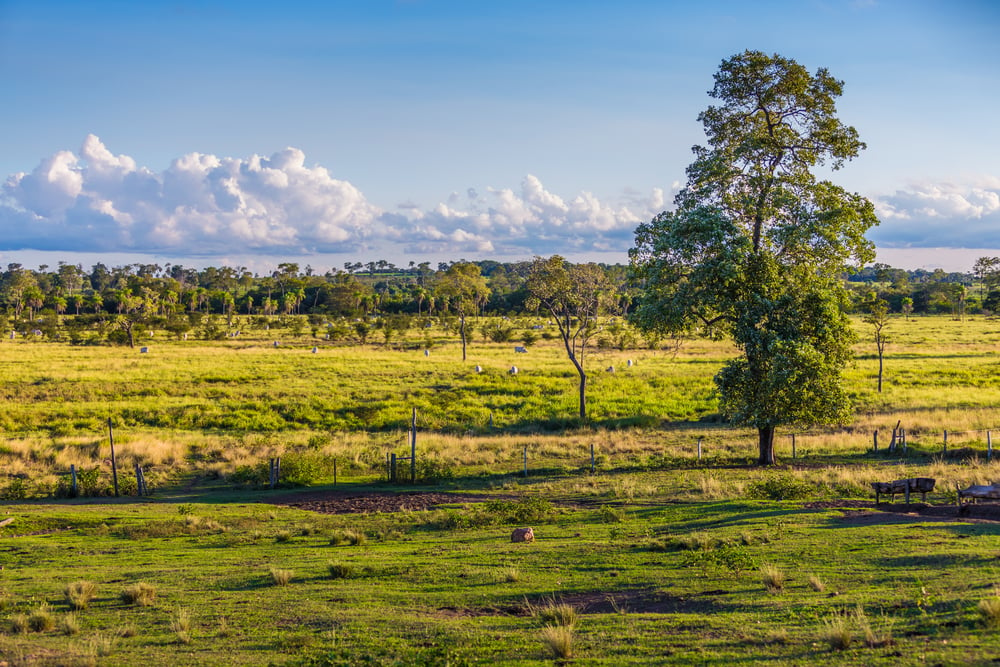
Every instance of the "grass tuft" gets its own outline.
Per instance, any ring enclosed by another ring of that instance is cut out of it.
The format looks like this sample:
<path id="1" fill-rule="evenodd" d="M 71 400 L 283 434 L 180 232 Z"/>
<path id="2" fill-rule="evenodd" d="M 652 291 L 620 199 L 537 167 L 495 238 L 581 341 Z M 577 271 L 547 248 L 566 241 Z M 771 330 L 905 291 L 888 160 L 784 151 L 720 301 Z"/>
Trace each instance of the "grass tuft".
<path id="1" fill-rule="evenodd" d="M 95 597 L 96 587 L 94 583 L 86 580 L 78 580 L 67 585 L 64 593 L 66 601 L 70 608 L 74 610 L 83 610 L 88 608 L 90 601 Z"/>
<path id="2" fill-rule="evenodd" d="M 171 619 L 170 625 L 179 643 L 186 644 L 190 644 L 192 640 L 190 633 L 191 625 L 191 621 L 190 614 L 187 609 L 178 607 L 175 611 Z"/>
<path id="3" fill-rule="evenodd" d="M 989 628 L 1000 628 L 1000 595 L 996 595 L 982 600 L 977 604 L 977 610 L 984 625 Z"/>
<path id="4" fill-rule="evenodd" d="M 61 629 L 64 634 L 68 636 L 76 635 L 80 632 L 80 628 L 78 615 L 74 613 L 69 613 L 62 617 Z"/>
<path id="5" fill-rule="evenodd" d="M 845 650 L 849 648 L 853 641 L 853 634 L 846 617 L 841 614 L 836 614 L 824 623 L 821 636 L 822 640 L 827 643 L 831 650 Z"/>
<path id="6" fill-rule="evenodd" d="M 574 626 L 577 620 L 577 611 L 572 605 L 564 603 L 557 604 L 553 602 L 543 607 L 531 609 L 532 613 L 545 624 L 553 626 L 566 627 L 570 628 Z"/>
<path id="7" fill-rule="evenodd" d="M 808 580 L 810 586 L 814 591 L 819 592 L 823 592 L 826 587 L 825 583 L 817 576 L 811 575 Z"/>
<path id="8" fill-rule="evenodd" d="M 344 530 L 333 533 L 328 543 L 332 546 L 350 545 L 353 546 L 363 546 L 367 541 L 367 537 L 364 532 L 352 530 Z"/>
<path id="9" fill-rule="evenodd" d="M 157 592 L 155 587 L 149 583 L 139 582 L 125 588 L 120 595 L 122 601 L 127 604 L 131 604 L 141 606 L 150 606 L 155 603 Z"/>
<path id="10" fill-rule="evenodd" d="M 288 585 L 294 576 L 294 572 L 290 570 L 275 568 L 271 568 L 269 572 L 273 585 L 282 586 Z"/>
<path id="11" fill-rule="evenodd" d="M 47 605 L 43 605 L 30 613 L 27 618 L 27 624 L 29 629 L 34 632 L 50 632 L 55 628 L 56 624 L 55 617 Z"/>
<path id="12" fill-rule="evenodd" d="M 572 627 L 559 625 L 560 626 L 546 626 L 541 629 L 541 639 L 543 644 L 551 653 L 554 658 L 561 660 L 567 660 L 573 657 L 573 631 Z"/>
<path id="13" fill-rule="evenodd" d="M 344 579 L 356 576 L 356 566 L 352 564 L 342 563 L 334 563 L 330 562 L 327 565 L 329 576 L 334 579 Z"/>
<path id="14" fill-rule="evenodd" d="M 783 591 L 786 581 L 785 573 L 773 564 L 765 564 L 760 567 L 761 580 L 767 591 L 773 593 L 777 593 Z"/>

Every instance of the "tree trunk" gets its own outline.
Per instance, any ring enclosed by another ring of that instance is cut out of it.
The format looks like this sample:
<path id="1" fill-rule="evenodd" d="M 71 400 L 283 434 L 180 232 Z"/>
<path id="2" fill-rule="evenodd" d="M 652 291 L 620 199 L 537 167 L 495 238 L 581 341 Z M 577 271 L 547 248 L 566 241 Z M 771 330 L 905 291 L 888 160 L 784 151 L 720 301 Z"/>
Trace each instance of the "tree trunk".
<path id="1" fill-rule="evenodd" d="M 774 465 L 776 461 L 774 449 L 774 434 L 775 430 L 774 426 L 767 426 L 758 428 L 759 448 L 759 465 Z"/>
<path id="2" fill-rule="evenodd" d="M 580 374 L 579 391 L 579 414 L 581 421 L 586 421 L 586 386 L 587 378 L 586 374 L 582 369 L 578 369 Z"/>
<path id="3" fill-rule="evenodd" d="M 462 346 L 462 358 L 463 362 L 466 361 L 466 337 L 465 320 L 465 316 L 461 314 L 460 321 L 460 334 Z"/>
<path id="4" fill-rule="evenodd" d="M 883 355 L 881 350 L 879 350 L 879 365 L 878 376 L 877 389 L 878 393 L 882 393 L 883 383 Z"/>

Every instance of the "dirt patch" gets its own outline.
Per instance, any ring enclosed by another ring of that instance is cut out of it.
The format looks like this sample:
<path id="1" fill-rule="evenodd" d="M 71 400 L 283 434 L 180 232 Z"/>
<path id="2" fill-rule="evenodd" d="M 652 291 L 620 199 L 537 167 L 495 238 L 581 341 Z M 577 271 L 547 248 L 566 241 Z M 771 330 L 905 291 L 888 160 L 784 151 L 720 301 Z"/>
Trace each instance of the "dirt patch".
<path id="1" fill-rule="evenodd" d="M 497 496 L 482 494 L 455 494 L 439 492 L 412 492 L 402 493 L 380 492 L 359 493 L 353 492 L 325 491 L 289 494 L 271 499 L 271 504 L 296 508 L 326 514 L 379 513 L 407 511 L 422 511 L 442 505 L 481 502 L 497 498 Z"/>

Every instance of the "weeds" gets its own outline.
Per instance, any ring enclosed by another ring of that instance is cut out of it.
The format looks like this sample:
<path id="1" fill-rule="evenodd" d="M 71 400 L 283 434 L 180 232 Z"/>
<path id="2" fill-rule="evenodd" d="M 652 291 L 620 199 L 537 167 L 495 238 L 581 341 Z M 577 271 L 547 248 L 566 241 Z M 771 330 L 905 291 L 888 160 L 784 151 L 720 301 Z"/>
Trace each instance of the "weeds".
<path id="1" fill-rule="evenodd" d="M 533 615 L 546 625 L 552 626 L 573 628 L 577 621 L 577 611 L 571 604 L 550 602 L 549 604 L 539 608 L 529 607 Z"/>
<path id="2" fill-rule="evenodd" d="M 996 593 L 991 597 L 980 600 L 977 606 L 977 611 L 984 625 L 989 628 L 993 629 L 1000 628 L 1000 593 Z"/>
<path id="3" fill-rule="evenodd" d="M 825 583 L 817 576 L 811 575 L 808 579 L 809 584 L 812 589 L 817 592 L 823 592 L 826 587 Z"/>
<path id="4" fill-rule="evenodd" d="M 353 530 L 342 530 L 336 532 L 330 537 L 329 544 L 333 546 L 349 545 L 354 546 L 361 546 L 367 543 L 367 537 L 364 532 Z"/>
<path id="5" fill-rule="evenodd" d="M 821 635 L 822 640 L 829 646 L 831 650 L 845 650 L 849 648 L 853 641 L 854 637 L 846 616 L 838 613 L 834 615 L 824 623 Z"/>
<path id="6" fill-rule="evenodd" d="M 521 581 L 522 577 L 520 570 L 517 567 L 511 566 L 510 567 L 502 568 L 496 571 L 494 579 L 499 583 L 515 583 Z"/>
<path id="7" fill-rule="evenodd" d="M 28 616 L 23 613 L 18 613 L 11 616 L 9 620 L 10 634 L 26 634 L 29 630 Z"/>

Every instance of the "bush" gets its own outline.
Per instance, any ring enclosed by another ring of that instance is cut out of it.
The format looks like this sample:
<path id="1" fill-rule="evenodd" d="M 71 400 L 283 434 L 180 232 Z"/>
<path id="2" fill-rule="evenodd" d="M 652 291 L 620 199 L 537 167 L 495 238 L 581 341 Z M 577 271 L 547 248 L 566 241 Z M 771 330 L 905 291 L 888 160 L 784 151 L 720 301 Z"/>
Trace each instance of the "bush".
<path id="1" fill-rule="evenodd" d="M 788 474 L 783 474 L 749 484 L 746 488 L 746 496 L 751 499 L 770 500 L 794 500 L 812 497 L 816 493 L 813 486 Z"/>
<path id="2" fill-rule="evenodd" d="M 269 572 L 273 584 L 279 586 L 284 586 L 289 584 L 294 575 L 293 571 L 284 569 L 275 568 L 271 568 Z"/>
<path id="3" fill-rule="evenodd" d="M 356 568 L 353 564 L 335 563 L 328 563 L 327 566 L 329 576 L 334 579 L 342 579 L 351 578 L 356 575 Z"/>

